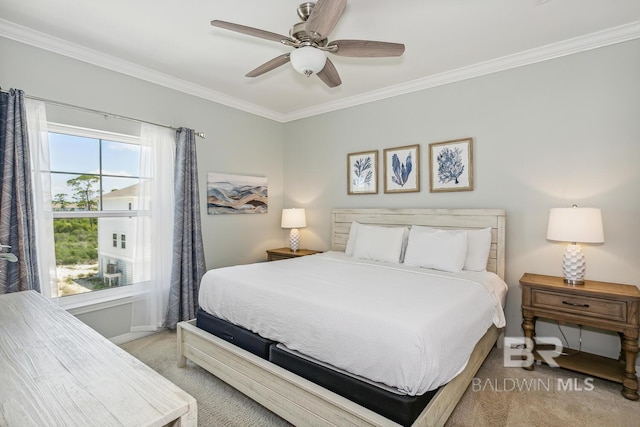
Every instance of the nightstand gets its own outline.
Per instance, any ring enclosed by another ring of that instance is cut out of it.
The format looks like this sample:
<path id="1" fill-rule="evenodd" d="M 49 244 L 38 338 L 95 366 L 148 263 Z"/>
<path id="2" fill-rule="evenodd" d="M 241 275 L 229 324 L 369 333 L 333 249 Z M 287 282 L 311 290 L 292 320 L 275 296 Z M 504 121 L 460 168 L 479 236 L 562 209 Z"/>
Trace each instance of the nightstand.
<path id="1" fill-rule="evenodd" d="M 320 253 L 323 251 L 319 251 L 304 249 L 300 249 L 296 252 L 292 252 L 290 248 L 286 247 L 281 248 L 266 250 L 268 257 L 268 261 L 273 261 L 293 258 L 300 257 Z"/>
<path id="2" fill-rule="evenodd" d="M 640 291 L 637 286 L 586 280 L 584 285 L 566 285 L 561 277 L 540 275 L 525 273 L 520 280 L 522 291 L 522 327 L 526 338 L 532 339 L 535 335 L 535 325 L 537 317 L 617 332 L 621 340 L 621 352 L 618 360 L 608 358 L 583 352 L 559 356 L 553 360 L 561 367 L 623 384 L 622 395 L 631 400 L 638 400 L 638 380 L 635 370 L 635 361 L 639 350 L 638 343 L 640 324 Z M 534 349 L 536 360 L 541 359 Z M 564 349 L 569 353 L 576 352 L 569 349 Z M 533 364 L 526 369 L 534 369 Z"/>

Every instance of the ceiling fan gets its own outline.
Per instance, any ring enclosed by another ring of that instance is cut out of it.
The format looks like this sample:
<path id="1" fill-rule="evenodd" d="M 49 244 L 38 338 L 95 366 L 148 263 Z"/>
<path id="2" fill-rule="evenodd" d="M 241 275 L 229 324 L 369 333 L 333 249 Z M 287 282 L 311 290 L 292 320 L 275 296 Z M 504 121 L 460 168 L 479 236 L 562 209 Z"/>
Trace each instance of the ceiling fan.
<path id="1" fill-rule="evenodd" d="M 346 5 L 347 0 L 319 0 L 315 3 L 311 2 L 304 2 L 297 8 L 297 12 L 302 21 L 293 25 L 289 32 L 289 37 L 243 25 L 217 20 L 211 21 L 211 25 L 217 27 L 281 43 L 296 49 L 274 58 L 246 74 L 246 77 L 256 77 L 287 63 L 291 62 L 295 70 L 307 76 L 315 74 L 329 87 L 336 87 L 342 83 L 339 75 L 332 61 L 327 57 L 326 52 L 345 57 L 392 57 L 401 56 L 404 52 L 405 44 L 365 40 L 335 40 L 329 42 L 327 37 L 335 27 Z"/>

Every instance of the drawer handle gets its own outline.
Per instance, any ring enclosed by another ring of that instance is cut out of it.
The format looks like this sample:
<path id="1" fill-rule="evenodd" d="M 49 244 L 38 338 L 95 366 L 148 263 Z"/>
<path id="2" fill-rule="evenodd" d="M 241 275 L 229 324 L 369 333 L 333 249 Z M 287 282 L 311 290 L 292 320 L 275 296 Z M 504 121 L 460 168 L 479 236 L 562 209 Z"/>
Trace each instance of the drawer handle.
<path id="1" fill-rule="evenodd" d="M 577 307 L 581 307 L 588 308 L 589 306 L 589 304 L 579 304 L 566 301 L 562 301 L 562 303 L 568 305 Z"/>

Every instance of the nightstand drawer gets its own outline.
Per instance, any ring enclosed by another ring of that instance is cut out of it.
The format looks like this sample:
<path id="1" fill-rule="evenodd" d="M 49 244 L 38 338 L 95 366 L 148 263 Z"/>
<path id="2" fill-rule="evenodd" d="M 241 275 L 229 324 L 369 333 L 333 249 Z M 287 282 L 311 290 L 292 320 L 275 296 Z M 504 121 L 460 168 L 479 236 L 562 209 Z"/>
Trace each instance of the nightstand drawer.
<path id="1" fill-rule="evenodd" d="M 300 249 L 295 252 L 291 251 L 290 248 L 282 247 L 284 248 L 280 248 L 267 250 L 268 261 L 274 261 L 295 258 L 321 253 L 321 251 L 312 250 L 306 249 Z"/>
<path id="2" fill-rule="evenodd" d="M 273 261 L 290 259 L 293 257 L 291 256 L 276 254 L 270 253 L 272 254 L 268 254 L 268 261 Z"/>
<path id="3" fill-rule="evenodd" d="M 626 302 L 603 299 L 584 296 L 579 296 L 562 293 L 551 292 L 537 289 L 532 289 L 532 305 L 536 307 L 556 309 L 568 313 L 572 313 L 616 321 L 626 322 L 627 310 Z"/>

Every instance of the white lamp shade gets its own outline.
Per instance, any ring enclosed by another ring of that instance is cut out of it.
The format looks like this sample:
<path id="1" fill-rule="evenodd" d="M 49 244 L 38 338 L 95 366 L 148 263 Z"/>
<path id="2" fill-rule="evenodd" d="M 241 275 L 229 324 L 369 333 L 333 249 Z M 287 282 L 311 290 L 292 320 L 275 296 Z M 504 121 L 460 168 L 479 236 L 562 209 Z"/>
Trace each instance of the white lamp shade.
<path id="1" fill-rule="evenodd" d="M 571 208 L 553 208 L 550 210 L 547 235 L 548 240 L 578 243 L 604 243 L 603 229 L 600 209 L 592 208 L 583 208 L 573 207 Z"/>
<path id="2" fill-rule="evenodd" d="M 305 209 L 299 209 L 294 208 L 290 209 L 283 209 L 282 213 L 281 228 L 299 228 L 306 227 L 306 220 Z"/>
<path id="3" fill-rule="evenodd" d="M 290 55 L 290 61 L 293 67 L 297 72 L 309 76 L 312 74 L 320 72 L 324 68 L 326 61 L 326 54 L 322 51 L 316 48 L 309 46 L 303 46 L 305 47 L 298 48 L 292 51 Z"/>

